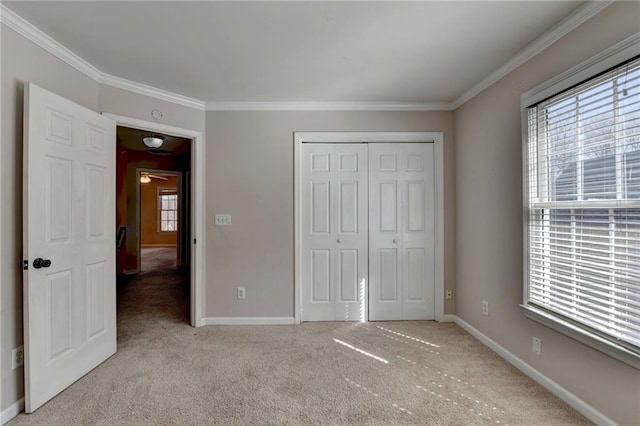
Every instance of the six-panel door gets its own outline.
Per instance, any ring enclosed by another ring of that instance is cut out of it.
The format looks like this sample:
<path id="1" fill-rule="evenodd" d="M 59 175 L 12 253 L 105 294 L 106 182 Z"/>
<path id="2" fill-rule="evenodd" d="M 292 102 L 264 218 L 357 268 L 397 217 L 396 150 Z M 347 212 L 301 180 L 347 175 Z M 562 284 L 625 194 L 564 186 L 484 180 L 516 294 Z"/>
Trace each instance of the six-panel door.
<path id="1" fill-rule="evenodd" d="M 24 199 L 24 258 L 28 263 L 28 269 L 24 270 L 25 390 L 25 406 L 27 412 L 33 411 L 113 354 L 116 349 L 115 242 L 115 122 L 32 84 L 26 84 L 25 91 Z"/>
<path id="2" fill-rule="evenodd" d="M 356 321 L 365 320 L 366 310 L 366 286 L 368 253 L 367 238 L 368 229 L 367 218 L 367 149 L 365 144 L 302 144 L 302 155 L 301 204 L 303 213 L 301 219 L 301 241 L 302 245 L 301 274 L 303 278 L 302 293 L 302 321 Z"/>
<path id="3" fill-rule="evenodd" d="M 435 318 L 434 305 L 435 277 L 434 272 L 435 260 L 434 157 L 432 143 L 374 143 L 369 146 L 369 320 L 431 320 Z"/>

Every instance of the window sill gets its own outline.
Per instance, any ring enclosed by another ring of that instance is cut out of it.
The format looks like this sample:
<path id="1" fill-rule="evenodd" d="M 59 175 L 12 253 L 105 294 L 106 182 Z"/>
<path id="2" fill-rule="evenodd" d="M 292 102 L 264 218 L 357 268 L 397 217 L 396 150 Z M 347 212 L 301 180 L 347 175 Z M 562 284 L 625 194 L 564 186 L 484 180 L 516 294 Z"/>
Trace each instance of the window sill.
<path id="1" fill-rule="evenodd" d="M 545 311 L 537 308 L 531 305 L 520 305 L 526 317 L 544 325 L 593 348 L 635 368 L 640 370 L 640 354 L 634 352 L 621 345 L 614 343 Z"/>

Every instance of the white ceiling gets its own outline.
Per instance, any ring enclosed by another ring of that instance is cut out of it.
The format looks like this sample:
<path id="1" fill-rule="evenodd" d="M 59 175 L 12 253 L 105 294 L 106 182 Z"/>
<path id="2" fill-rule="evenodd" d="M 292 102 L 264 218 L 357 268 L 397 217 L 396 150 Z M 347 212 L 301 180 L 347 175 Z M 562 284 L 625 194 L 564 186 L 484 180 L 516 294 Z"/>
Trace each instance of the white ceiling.
<path id="1" fill-rule="evenodd" d="M 580 7 L 583 1 L 416 2 L 263 2 L 195 2 L 167 1 L 161 2 L 25 1 L 2 3 L 104 73 L 207 102 L 453 102 L 471 89 L 528 45 Z"/>

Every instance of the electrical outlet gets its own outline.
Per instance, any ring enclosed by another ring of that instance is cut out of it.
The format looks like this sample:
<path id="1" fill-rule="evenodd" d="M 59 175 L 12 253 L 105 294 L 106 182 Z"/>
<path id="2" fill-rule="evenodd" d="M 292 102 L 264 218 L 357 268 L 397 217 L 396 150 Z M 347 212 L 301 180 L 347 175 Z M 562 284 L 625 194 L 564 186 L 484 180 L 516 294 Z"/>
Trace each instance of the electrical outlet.
<path id="1" fill-rule="evenodd" d="M 541 339 L 534 336 L 532 340 L 532 352 L 539 356 L 541 355 Z"/>
<path id="2" fill-rule="evenodd" d="M 12 350 L 12 369 L 15 369 L 23 365 L 24 361 L 24 350 L 23 345 Z"/>
<path id="3" fill-rule="evenodd" d="M 453 290 L 451 289 L 447 289 L 446 292 L 446 299 L 448 300 L 452 300 L 453 298 Z"/>
<path id="4" fill-rule="evenodd" d="M 489 314 L 489 302 L 484 300 L 482 302 L 482 312 L 483 314 L 488 316 Z"/>
<path id="5" fill-rule="evenodd" d="M 245 299 L 246 294 L 245 289 L 244 287 L 238 287 L 237 290 L 237 299 Z"/>

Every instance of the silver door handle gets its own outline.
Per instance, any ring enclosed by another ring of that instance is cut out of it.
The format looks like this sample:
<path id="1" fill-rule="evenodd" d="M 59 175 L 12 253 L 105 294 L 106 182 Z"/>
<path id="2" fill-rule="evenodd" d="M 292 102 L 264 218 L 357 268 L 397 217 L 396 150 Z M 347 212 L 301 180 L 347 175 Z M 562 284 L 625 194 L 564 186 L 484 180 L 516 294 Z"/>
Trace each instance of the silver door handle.
<path id="1" fill-rule="evenodd" d="M 341 243 L 341 239 L 338 238 L 337 241 L 337 243 Z"/>
<path id="2" fill-rule="evenodd" d="M 397 244 L 398 242 L 397 238 L 394 238 L 393 241 L 394 244 Z"/>

